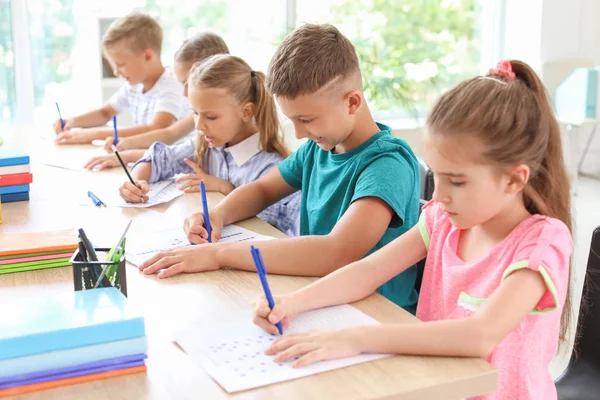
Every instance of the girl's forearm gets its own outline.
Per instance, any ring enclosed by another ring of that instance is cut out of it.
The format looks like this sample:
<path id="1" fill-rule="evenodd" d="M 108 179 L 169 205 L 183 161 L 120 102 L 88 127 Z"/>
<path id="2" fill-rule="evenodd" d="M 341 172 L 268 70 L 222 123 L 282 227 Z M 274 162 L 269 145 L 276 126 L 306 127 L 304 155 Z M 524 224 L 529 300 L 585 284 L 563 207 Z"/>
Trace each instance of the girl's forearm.
<path id="1" fill-rule="evenodd" d="M 426 322 L 420 322 L 401 324 L 386 324 L 354 328 L 353 337 L 361 351 L 365 353 L 385 353 L 434 356 L 473 357 L 487 357 L 496 345 L 490 338 L 486 331 L 485 325 L 482 320 L 476 317 L 469 317 L 461 319 Z"/>
<path id="2" fill-rule="evenodd" d="M 142 162 L 138 164 L 137 164 L 133 170 L 131 172 L 132 178 L 135 180 L 142 180 L 147 181 L 150 179 L 152 171 L 152 167 L 151 162 Z"/>

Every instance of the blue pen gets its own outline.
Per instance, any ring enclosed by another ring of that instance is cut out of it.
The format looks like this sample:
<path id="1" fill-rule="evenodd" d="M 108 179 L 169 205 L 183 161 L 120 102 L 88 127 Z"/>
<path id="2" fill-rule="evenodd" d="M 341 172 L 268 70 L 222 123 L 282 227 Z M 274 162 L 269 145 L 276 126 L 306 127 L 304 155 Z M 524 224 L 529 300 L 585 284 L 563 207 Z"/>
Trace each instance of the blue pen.
<path id="1" fill-rule="evenodd" d="M 259 249 L 251 245 L 251 252 L 257 272 L 267 299 L 269 306 L 272 310 L 275 305 L 268 283 L 266 276 L 267 272 L 262 256 Z M 281 322 L 277 322 L 276 325 L 281 336 L 283 334 L 283 330 Z"/>
<path id="2" fill-rule="evenodd" d="M 62 120 L 61 112 L 59 106 L 57 102 L 55 102 L 55 103 L 58 113 L 61 125 L 61 129 L 64 129 L 65 125 L 65 123 L 63 119 Z"/>
<path id="3" fill-rule="evenodd" d="M 200 184 L 200 189 L 202 200 L 203 209 L 205 224 L 208 235 L 208 242 L 212 244 L 212 241 L 211 236 L 212 232 L 208 210 L 208 205 L 206 195 L 206 190 L 205 185 L 203 181 L 201 181 Z"/>
<path id="4" fill-rule="evenodd" d="M 119 141 L 118 138 L 117 125 L 116 116 L 115 114 L 112 118 L 113 122 L 114 134 L 114 139 L 113 141 L 115 146 L 117 145 Z"/>
<path id="5" fill-rule="evenodd" d="M 88 192 L 88 198 L 89 196 L 92 200 L 95 206 L 102 206 L 106 207 L 106 204 L 101 201 L 93 192 L 89 191 Z"/>

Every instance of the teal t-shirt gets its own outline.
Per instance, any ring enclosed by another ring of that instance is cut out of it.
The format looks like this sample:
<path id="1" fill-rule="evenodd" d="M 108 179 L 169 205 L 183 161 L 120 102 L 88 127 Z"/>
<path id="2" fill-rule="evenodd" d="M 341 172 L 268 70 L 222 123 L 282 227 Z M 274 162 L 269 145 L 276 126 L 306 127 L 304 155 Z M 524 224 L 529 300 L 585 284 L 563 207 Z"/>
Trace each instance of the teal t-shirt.
<path id="1" fill-rule="evenodd" d="M 392 137 L 390 128 L 382 124 L 378 124 L 381 131 L 353 150 L 342 154 L 321 150 L 315 142 L 309 141 L 301 146 L 297 151 L 279 164 L 279 170 L 283 178 L 289 185 L 302 191 L 300 235 L 326 235 L 330 233 L 338 221 L 354 201 L 367 197 L 377 197 L 386 202 L 395 213 L 389 226 L 382 237 L 368 254 L 379 249 L 413 227 L 418 222 L 420 181 L 418 162 L 410 147 L 404 140 Z M 414 288 L 417 270 L 413 266 L 381 286 L 377 292 L 414 314 L 416 308 L 417 294 Z"/>

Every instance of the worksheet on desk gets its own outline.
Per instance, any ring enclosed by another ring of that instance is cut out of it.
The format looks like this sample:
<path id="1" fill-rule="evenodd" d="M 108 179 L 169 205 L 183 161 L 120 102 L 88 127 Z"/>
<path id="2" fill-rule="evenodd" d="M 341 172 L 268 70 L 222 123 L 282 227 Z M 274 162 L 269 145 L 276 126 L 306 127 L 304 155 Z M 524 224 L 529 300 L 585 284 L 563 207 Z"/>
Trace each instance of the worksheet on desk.
<path id="1" fill-rule="evenodd" d="M 129 234 L 126 245 L 127 261 L 134 265 L 138 266 L 144 261 L 153 255 L 161 251 L 169 250 L 186 247 L 192 245 L 187 238 L 182 228 L 178 227 L 142 234 Z M 234 225 L 228 225 L 222 228 L 220 242 L 235 242 L 254 241 L 269 240 L 274 239 L 273 237 L 261 235 L 250 230 Z"/>
<path id="2" fill-rule="evenodd" d="M 120 200 L 107 203 L 108 206 L 112 206 L 126 208 L 147 208 L 156 205 L 168 202 L 184 194 L 184 191 L 178 189 L 177 184 L 173 179 L 156 182 L 156 183 L 149 185 L 149 191 L 147 195 L 150 199 L 144 203 L 129 203 L 119 197 Z"/>
<path id="3" fill-rule="evenodd" d="M 129 203 L 120 197 L 119 192 L 119 187 L 112 183 L 109 185 L 104 184 L 96 186 L 90 184 L 90 190 L 109 207 L 132 208 L 148 208 L 160 204 L 168 202 L 184 194 L 185 193 L 177 188 L 177 184 L 174 180 L 170 179 L 157 182 L 149 185 L 149 191 L 147 195 L 150 199 L 144 203 Z M 93 206 L 92 202 L 82 190 L 82 194 L 79 203 L 83 205 L 88 205 Z"/>
<path id="4" fill-rule="evenodd" d="M 264 355 L 265 350 L 277 337 L 266 333 L 252 323 L 251 314 L 235 322 L 212 327 L 201 321 L 176 334 L 175 341 L 195 363 L 199 365 L 221 386 L 228 392 L 236 392 L 307 376 L 379 359 L 390 356 L 389 354 L 361 354 L 356 356 L 319 362 L 306 367 L 296 368 L 291 367 L 291 362 L 277 363 L 273 361 L 273 356 Z M 310 311 L 299 315 L 291 321 L 290 327 L 284 331 L 284 335 L 319 329 L 338 329 L 364 325 L 375 325 L 380 323 L 350 305 L 342 305 Z"/>

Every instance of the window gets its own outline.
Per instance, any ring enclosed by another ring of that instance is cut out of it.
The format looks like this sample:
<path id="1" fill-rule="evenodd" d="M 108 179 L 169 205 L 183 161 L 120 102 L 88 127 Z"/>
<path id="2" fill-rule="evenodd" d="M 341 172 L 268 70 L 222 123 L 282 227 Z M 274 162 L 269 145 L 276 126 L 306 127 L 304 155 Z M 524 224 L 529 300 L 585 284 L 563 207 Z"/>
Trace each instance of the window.
<path id="1" fill-rule="evenodd" d="M 256 70 L 266 71 L 270 59 L 277 45 L 286 34 L 286 27 L 298 26 L 305 22 L 333 23 L 354 42 L 360 59 L 366 96 L 378 119 L 421 117 L 440 94 L 466 77 L 481 73 L 481 64 L 490 64 L 490 50 L 498 32 L 490 36 L 488 25 L 497 25 L 498 13 L 488 11 L 502 2 L 481 0 L 257 0 L 203 0 L 176 2 L 169 0 L 106 0 L 99 2 L 84 0 L 0 0 L 0 122 L 13 119 L 19 113 L 33 119 L 55 119 L 55 102 L 59 102 L 65 115 L 72 115 L 96 107 L 108 98 L 122 83 L 119 79 L 103 79 L 101 52 L 99 46 L 103 24 L 134 10 L 148 12 L 159 20 L 164 29 L 163 58 L 165 65 L 172 65 L 172 57 L 184 39 L 199 31 L 208 30 L 221 34 L 234 54 L 243 58 Z M 16 63 L 29 63 L 32 67 L 15 69 L 14 42 L 19 43 L 17 55 L 27 52 L 28 57 L 16 58 Z M 26 24 L 14 22 L 15 4 L 19 4 L 19 21 Z M 24 79 L 33 82 L 33 87 L 23 84 Z M 32 100 L 18 102 L 25 97 Z M 23 31 L 26 38 L 22 44 Z"/>
<path id="2" fill-rule="evenodd" d="M 297 25 L 306 22 L 333 23 L 354 43 L 360 60 L 366 97 L 376 114 L 383 117 L 412 116 L 423 115 L 440 93 L 455 85 L 467 77 L 480 73 L 481 53 L 480 26 L 482 22 L 479 0 L 320 0 L 297 2 Z"/>
<path id="3" fill-rule="evenodd" d="M 15 73 L 12 30 L 11 7 L 10 0 L 0 0 L 0 123 L 7 123 L 12 121 L 14 117 L 16 105 L 15 77 Z"/>
<path id="4" fill-rule="evenodd" d="M 177 2 L 170 0 L 148 0 L 145 5 L 135 6 L 136 10 L 147 12 L 157 16 L 163 28 L 164 35 L 163 58 L 165 65 L 172 65 L 174 52 L 178 49 L 184 39 L 200 31 L 210 30 L 222 36 L 230 49 L 231 53 L 241 57 L 254 69 L 266 72 L 269 61 L 275 49 L 277 41 L 285 35 L 285 2 L 281 0 L 255 0 L 251 1 L 239 0 L 230 1 L 224 0 L 198 0 L 185 3 Z"/>
<path id="5" fill-rule="evenodd" d="M 27 0 L 30 27 L 29 31 L 31 46 L 31 61 L 35 68 L 33 75 L 34 95 L 34 103 L 36 107 L 48 102 L 54 104 L 53 99 L 46 99 L 46 95 L 53 96 L 62 82 L 70 82 L 72 75 L 72 70 L 74 59 L 72 55 L 78 32 L 73 13 L 74 0 Z"/>

